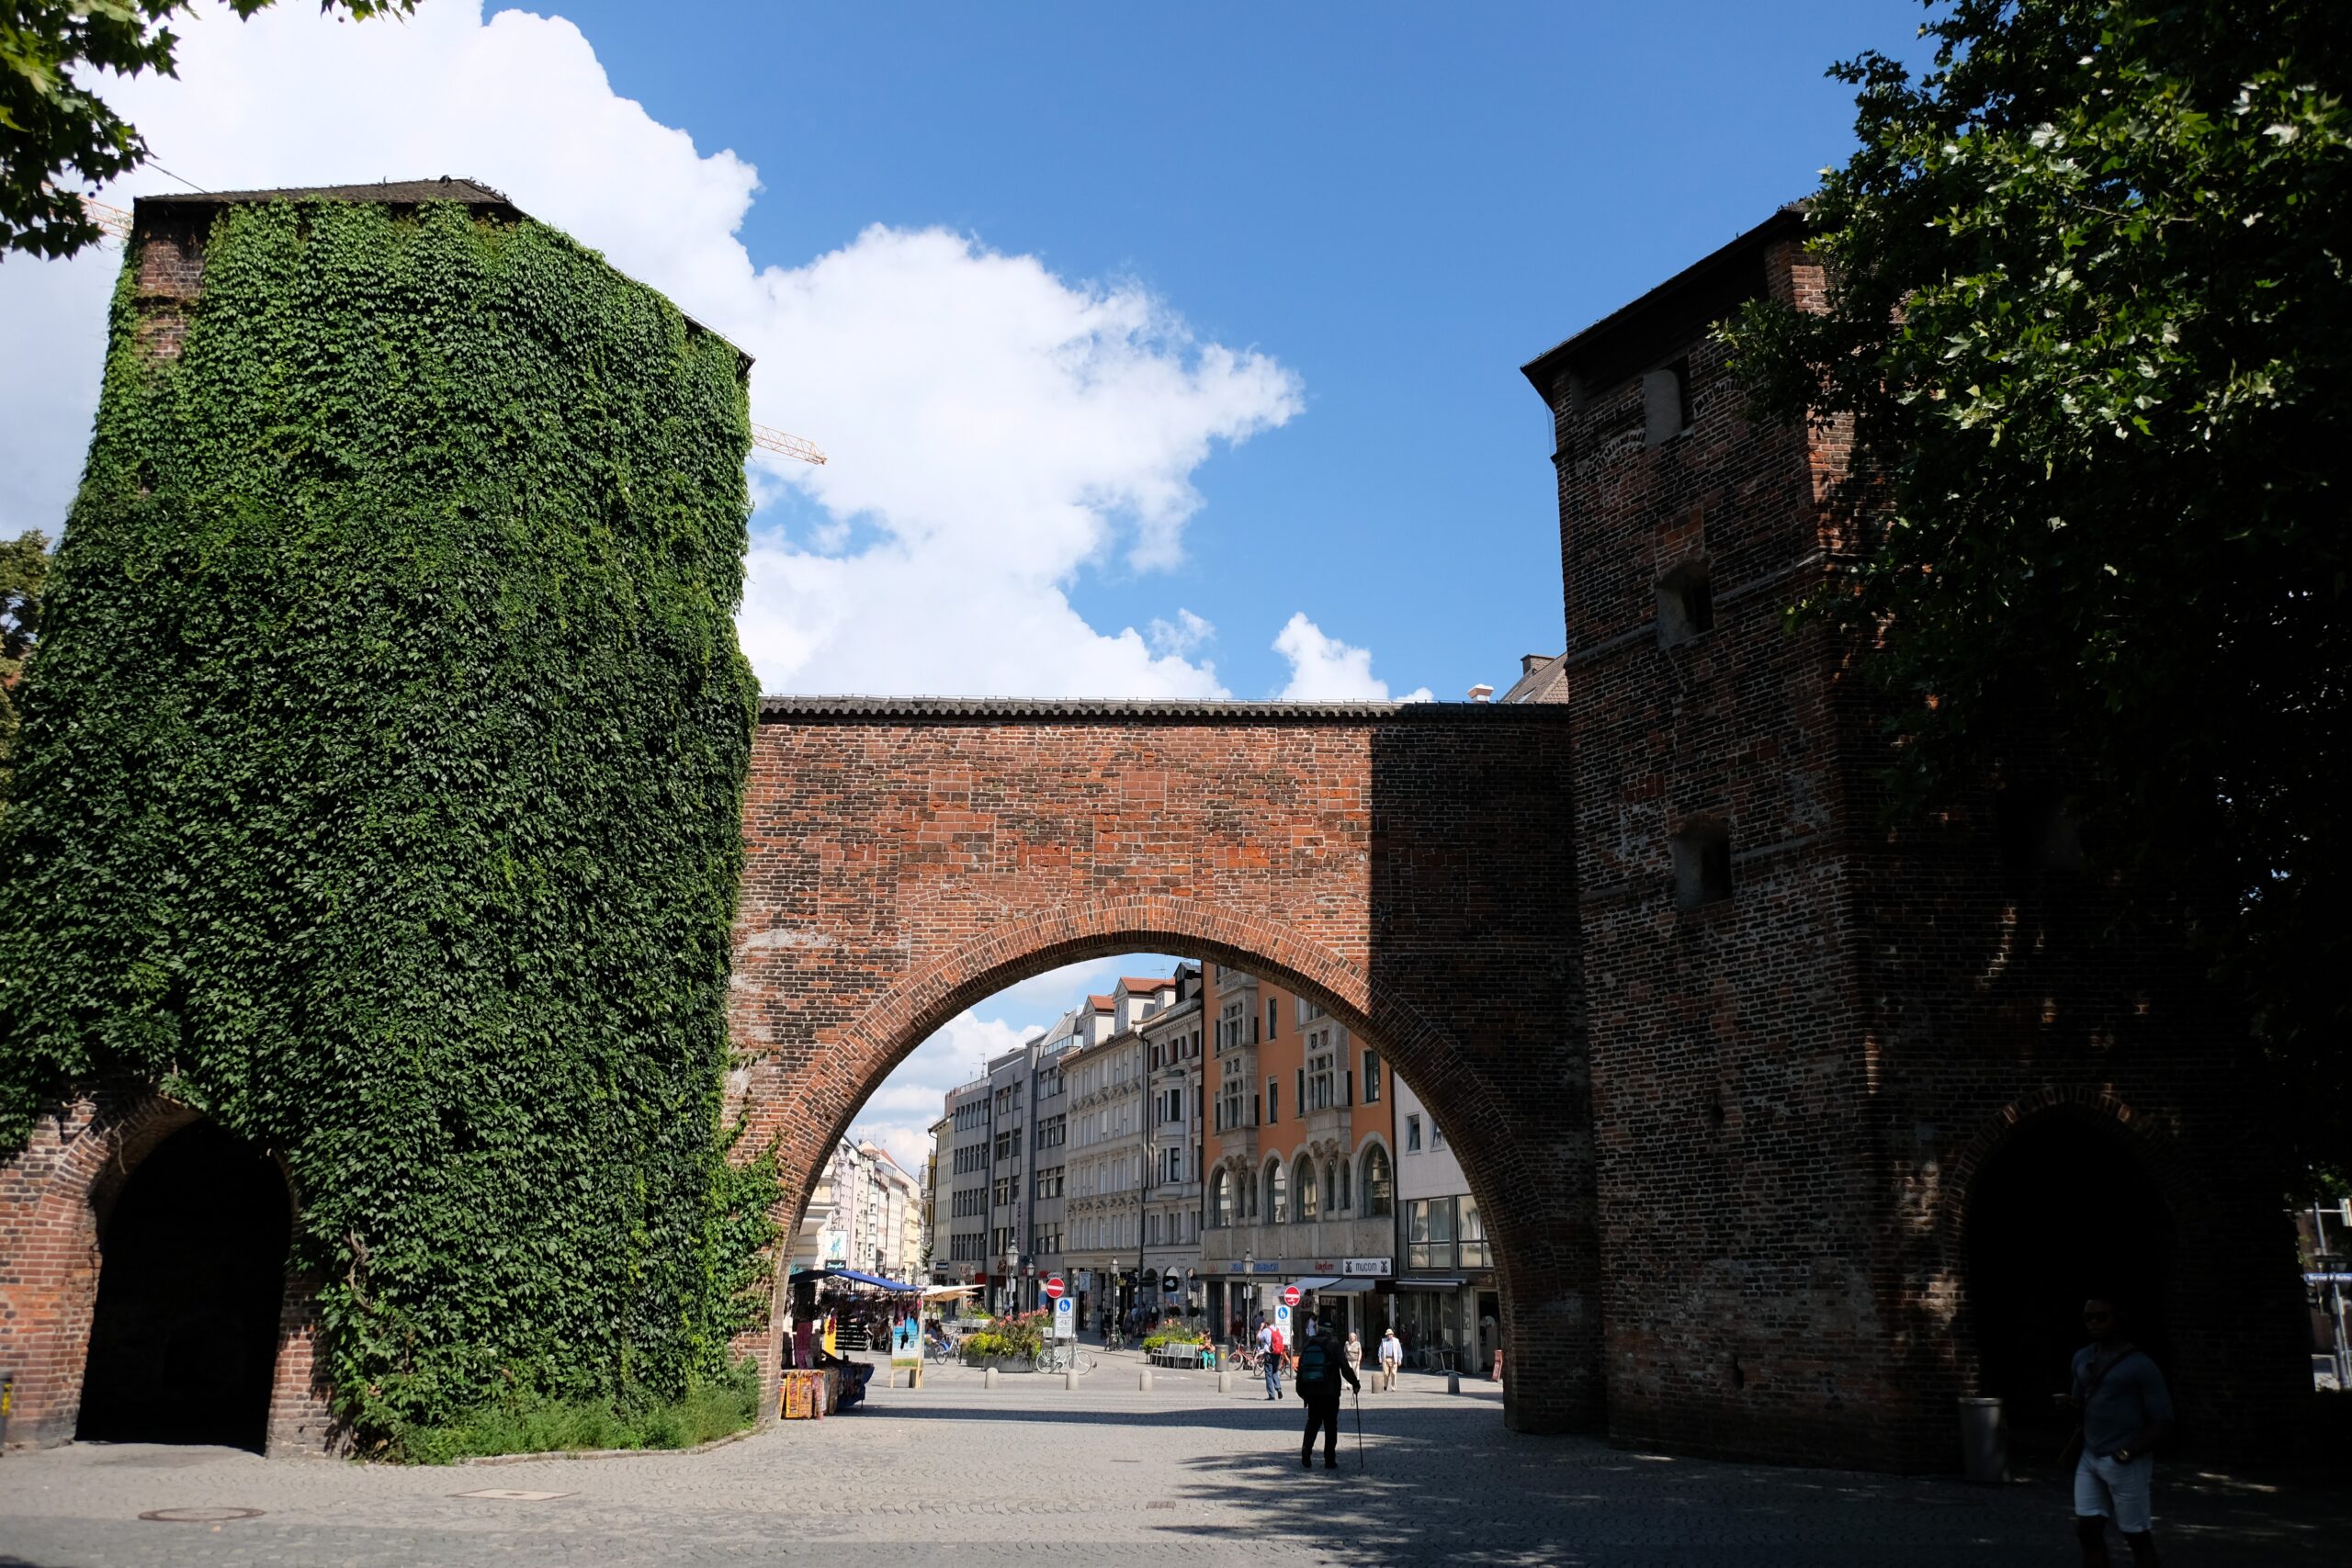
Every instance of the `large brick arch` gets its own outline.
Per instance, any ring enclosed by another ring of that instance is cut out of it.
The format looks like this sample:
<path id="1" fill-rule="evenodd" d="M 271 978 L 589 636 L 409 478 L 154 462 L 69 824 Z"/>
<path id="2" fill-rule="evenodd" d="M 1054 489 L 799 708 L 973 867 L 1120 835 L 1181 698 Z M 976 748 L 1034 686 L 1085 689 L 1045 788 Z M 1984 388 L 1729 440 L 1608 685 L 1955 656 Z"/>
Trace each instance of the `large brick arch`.
<path id="1" fill-rule="evenodd" d="M 733 1086 L 757 1146 L 782 1144 L 789 1210 L 797 1214 L 833 1143 L 897 1062 L 961 1010 L 1025 976 L 1083 958 L 1156 948 L 1230 963 L 1299 987 L 1379 1046 L 1446 1127 L 1503 1259 L 1509 1421 L 1522 1429 L 1598 1426 L 1600 1414 L 1591 1134 L 1574 944 L 1577 904 L 1566 837 L 1529 829 L 1566 812 L 1566 736 L 1556 709 L 1429 705 L 1100 704 L 771 698 L 763 708 L 745 814 L 747 867 L 737 931 L 733 1036 L 747 1063 Z M 752 1349 L 773 1367 L 774 1329 Z"/>

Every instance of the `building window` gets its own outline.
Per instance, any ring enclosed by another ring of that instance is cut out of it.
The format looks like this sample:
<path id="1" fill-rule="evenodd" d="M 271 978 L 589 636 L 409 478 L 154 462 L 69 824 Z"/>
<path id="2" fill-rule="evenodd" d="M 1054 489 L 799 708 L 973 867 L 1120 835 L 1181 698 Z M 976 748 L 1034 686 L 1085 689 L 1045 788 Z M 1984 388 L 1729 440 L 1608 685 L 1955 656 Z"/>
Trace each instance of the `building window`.
<path id="1" fill-rule="evenodd" d="M 1325 1168 L 1325 1183 L 1333 1213 L 1345 1213 L 1351 1206 L 1348 1178 L 1349 1167 L 1345 1160 L 1328 1161 Z"/>
<path id="2" fill-rule="evenodd" d="M 1289 1217 L 1288 1173 L 1278 1156 L 1265 1167 L 1265 1214 L 1270 1224 L 1285 1224 Z"/>
<path id="3" fill-rule="evenodd" d="M 1645 374 L 1642 379 L 1645 446 L 1657 446 L 1690 430 L 1693 421 L 1688 357 Z"/>
<path id="4" fill-rule="evenodd" d="M 1421 1119 L 1417 1113 L 1406 1117 L 1406 1152 L 1419 1152 L 1422 1146 Z"/>
<path id="5" fill-rule="evenodd" d="M 1379 1145 L 1374 1145 L 1367 1149 L 1363 1158 L 1362 1185 L 1364 1214 L 1369 1217 L 1385 1217 L 1393 1214 L 1393 1172 L 1387 1154 Z"/>
<path id="6" fill-rule="evenodd" d="M 1225 1228 L 1235 1223 L 1231 1208 L 1232 1193 L 1228 1172 L 1221 1167 L 1210 1176 L 1209 1224 L 1216 1228 Z"/>
<path id="7" fill-rule="evenodd" d="M 1708 566 L 1704 560 L 1690 560 L 1678 566 L 1658 580 L 1656 585 L 1656 624 L 1658 647 L 1672 648 L 1691 641 L 1713 628 L 1712 593 Z"/>
<path id="8" fill-rule="evenodd" d="M 1431 1150 L 1444 1149 L 1446 1141 L 1442 1126 L 1431 1116 L 1429 1125 L 1429 1130 Z"/>
<path id="9" fill-rule="evenodd" d="M 1279 1121 L 1279 1084 L 1276 1078 L 1270 1077 L 1266 1081 L 1265 1102 L 1265 1121 L 1268 1125 L 1277 1124 Z"/>
<path id="10" fill-rule="evenodd" d="M 1727 825 L 1718 818 L 1706 818 L 1690 822 L 1670 840 L 1674 894 L 1678 908 L 1688 910 L 1731 897 L 1733 890 L 1731 848 Z"/>
<path id="11" fill-rule="evenodd" d="M 1320 1211 L 1320 1195 L 1315 1164 L 1310 1156 L 1301 1156 L 1296 1164 L 1295 1173 L 1298 1218 L 1303 1223 L 1317 1220 Z"/>
<path id="12" fill-rule="evenodd" d="M 1457 1229 L 1459 1250 L 1459 1266 L 1467 1269 L 1491 1268 L 1491 1255 L 1475 1197 L 1465 1194 L 1458 1197 L 1459 1215 Z"/>
<path id="13" fill-rule="evenodd" d="M 1277 1037 L 1278 1002 L 1270 998 L 1266 1004 L 1264 1038 L 1270 1041 Z"/>
<path id="14" fill-rule="evenodd" d="M 1381 1098 L 1381 1074 L 1379 1059 L 1374 1052 L 1366 1049 L 1363 1054 L 1363 1100 L 1366 1104 L 1379 1103 Z"/>

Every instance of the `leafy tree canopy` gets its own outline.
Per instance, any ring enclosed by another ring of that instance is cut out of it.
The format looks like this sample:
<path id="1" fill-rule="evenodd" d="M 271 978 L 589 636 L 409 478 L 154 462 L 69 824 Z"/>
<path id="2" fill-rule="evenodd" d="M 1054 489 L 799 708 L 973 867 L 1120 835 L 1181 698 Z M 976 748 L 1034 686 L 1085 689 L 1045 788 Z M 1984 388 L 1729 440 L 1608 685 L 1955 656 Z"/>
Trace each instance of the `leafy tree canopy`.
<path id="1" fill-rule="evenodd" d="M 2341 1168 L 2352 1155 L 2342 977 L 2352 971 L 2340 901 L 2352 864 L 2342 803 L 2346 761 L 2346 374 L 2352 355 L 2352 121 L 2345 104 L 2352 28 L 2330 0 L 1930 0 L 1935 66 L 1919 78 L 1873 53 L 1832 69 L 1858 89 L 1860 148 L 1809 204 L 1811 235 L 1833 278 L 1826 314 L 1758 304 L 1726 329 L 1764 413 L 1851 420 L 1873 506 L 1811 612 L 1881 642 L 1868 667 L 1890 699 L 1907 801 L 1925 805 L 2017 764 L 2003 750 L 2022 732 L 2060 737 L 2054 772 L 2093 857 L 2144 913 L 2188 919 L 2225 976 L 2246 988 L 2257 1038 L 2307 1112 L 2295 1132 L 2304 1160 Z"/>
<path id="2" fill-rule="evenodd" d="M 141 136 L 90 89 L 89 78 L 99 71 L 130 77 L 148 71 L 172 75 L 177 38 L 165 23 L 189 9 L 188 0 L 12 0 L 0 13 L 0 252 L 21 250 L 53 256 L 70 255 L 97 242 L 101 232 L 74 191 L 56 183 L 95 186 L 135 168 L 148 157 Z M 344 10 L 356 17 L 414 10 L 415 0 L 322 0 L 322 11 Z M 275 0 L 226 0 L 238 17 L 248 17 Z"/>

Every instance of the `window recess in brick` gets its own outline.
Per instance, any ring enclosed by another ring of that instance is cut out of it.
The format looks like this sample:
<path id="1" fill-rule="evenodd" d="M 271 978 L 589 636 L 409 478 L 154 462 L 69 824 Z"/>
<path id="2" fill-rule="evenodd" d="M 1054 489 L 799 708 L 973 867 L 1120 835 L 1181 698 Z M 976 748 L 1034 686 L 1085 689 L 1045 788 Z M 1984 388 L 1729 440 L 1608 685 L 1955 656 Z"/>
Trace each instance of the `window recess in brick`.
<path id="1" fill-rule="evenodd" d="M 1733 889 L 1731 844 L 1728 826 L 1718 818 L 1696 818 L 1673 836 L 1670 841 L 1675 902 L 1679 909 L 1690 910 L 1731 897 Z"/>

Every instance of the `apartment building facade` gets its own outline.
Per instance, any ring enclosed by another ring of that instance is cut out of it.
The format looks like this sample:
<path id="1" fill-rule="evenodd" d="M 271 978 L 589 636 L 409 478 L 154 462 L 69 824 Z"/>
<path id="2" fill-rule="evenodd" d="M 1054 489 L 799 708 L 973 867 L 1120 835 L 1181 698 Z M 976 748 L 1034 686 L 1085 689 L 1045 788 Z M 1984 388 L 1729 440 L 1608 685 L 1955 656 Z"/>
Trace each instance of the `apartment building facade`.
<path id="1" fill-rule="evenodd" d="M 1397 1267 L 1394 1314 L 1401 1334 L 1413 1350 L 1442 1348 L 1459 1370 L 1487 1372 L 1499 1344 L 1500 1297 L 1492 1252 L 1476 1200 L 1443 1130 L 1408 1084 L 1396 1079 L 1391 1085 L 1396 1134 Z"/>
<path id="2" fill-rule="evenodd" d="M 989 1080 L 984 1077 L 948 1091 L 944 1119 L 948 1124 L 947 1201 L 940 1224 L 944 1230 L 944 1245 L 934 1242 L 934 1272 L 940 1283 L 988 1284 L 989 1156 L 992 1140 Z"/>
<path id="3" fill-rule="evenodd" d="M 1159 1008 L 1139 1025 L 1145 1074 L 1143 1231 L 1137 1297 L 1148 1314 L 1196 1315 L 1204 1308 L 1204 1283 L 1200 1277 L 1204 1134 L 1201 1089 L 1204 1022 L 1202 972 L 1198 965 L 1180 965 L 1172 987 L 1158 992 Z"/>
<path id="4" fill-rule="evenodd" d="M 1271 1308 L 1283 1287 L 1297 1285 L 1317 1314 L 1339 1330 L 1375 1337 L 1391 1318 L 1390 1295 L 1380 1288 L 1396 1278 L 1396 1166 L 1391 1073 L 1376 1049 L 1305 998 L 1245 971 L 1215 964 L 1204 998 L 1213 1022 L 1204 1075 L 1211 1089 L 1204 1166 L 1203 1263 L 1210 1320 L 1222 1332 Z"/>

